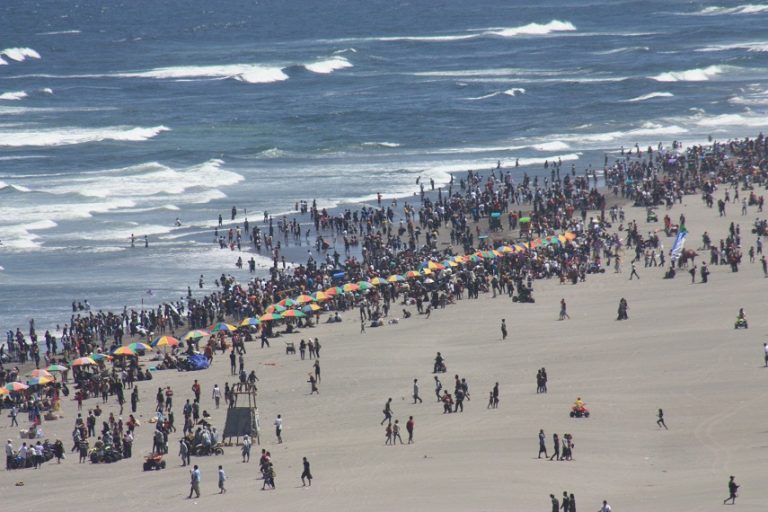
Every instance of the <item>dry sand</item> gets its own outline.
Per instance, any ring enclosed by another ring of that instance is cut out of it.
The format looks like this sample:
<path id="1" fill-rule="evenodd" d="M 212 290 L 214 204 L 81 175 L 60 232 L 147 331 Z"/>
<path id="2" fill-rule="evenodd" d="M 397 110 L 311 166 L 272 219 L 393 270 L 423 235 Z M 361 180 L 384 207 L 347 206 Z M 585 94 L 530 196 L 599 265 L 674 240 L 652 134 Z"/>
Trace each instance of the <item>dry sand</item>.
<path id="1" fill-rule="evenodd" d="M 761 310 L 765 284 L 759 262 L 749 265 L 747 256 L 740 272 L 733 275 L 728 267 L 711 267 L 710 284 L 691 284 L 687 272 L 673 280 L 662 280 L 662 269 L 639 269 L 641 279 L 629 282 L 628 256 L 622 273 L 593 276 L 577 286 L 559 284 L 557 280 L 535 283 L 535 304 L 517 304 L 505 297 L 491 299 L 490 294 L 433 312 L 431 319 L 418 316 L 360 334 L 357 312 L 346 313 L 344 323 L 311 329 L 285 339 L 318 336 L 323 344 L 320 395 L 310 396 L 306 377 L 313 362 L 285 355 L 282 339 L 261 351 L 255 342 L 247 346 L 246 366 L 258 371 L 263 447 L 271 451 L 277 469 L 276 491 L 260 491 L 257 445 L 250 464 L 242 464 L 239 447 L 226 448 L 224 456 L 192 458 L 203 472 L 202 498 L 188 501 L 188 468 L 180 468 L 177 434 L 171 436 L 168 470 L 142 473 L 140 457 L 151 449 L 151 425 L 143 422 L 134 445 L 134 458 L 109 465 L 78 464 L 73 453 L 60 466 L 49 462 L 40 470 L 0 472 L 0 494 L 5 504 L 27 509 L 98 510 L 188 510 L 190 506 L 236 510 L 266 507 L 270 510 L 541 511 L 550 511 L 549 494 L 575 493 L 579 510 L 596 510 L 605 498 L 617 512 L 718 510 L 727 494 L 727 479 L 732 473 L 743 487 L 736 505 L 742 510 L 765 510 L 761 475 L 768 446 L 768 417 L 762 385 L 768 377 L 761 352 L 768 326 Z M 158 385 L 174 387 L 177 423 L 181 422 L 180 404 L 190 396 L 193 377 L 202 380 L 202 406 L 213 414 L 215 424 L 222 428 L 226 409 L 215 410 L 209 393 L 214 383 L 230 382 L 228 358 L 219 356 L 210 370 L 195 373 L 157 372 L 152 383 L 140 383 L 142 420 L 150 415 Z M 736 204 L 727 218 L 718 218 L 716 209 L 704 209 L 698 196 L 688 196 L 669 213 L 675 220 L 684 211 L 690 233 L 687 248 L 698 247 L 705 228 L 715 241 L 725 237 L 730 220 L 741 223 L 744 254 L 755 239 L 749 228 L 757 213 L 740 218 Z M 444 415 L 434 398 L 431 369 L 436 350 L 445 355 L 449 372 L 440 378 L 451 390 L 454 373 L 469 379 L 471 396 L 463 414 Z M 393 410 L 402 424 L 413 414 L 416 422 L 415 445 L 385 447 L 381 411 L 387 398 L 394 397 Z M 544 429 L 550 451 L 552 432 L 574 434 L 574 462 L 536 460 L 538 429 Z M 43 423 L 47 438 L 61 438 L 69 450 L 76 402 L 67 401 L 63 407 L 64 420 Z M 589 419 L 570 419 L 569 407 L 581 395 L 593 412 Z M 315 479 L 312 488 L 301 489 L 301 456 L 309 457 Z M 535 372 L 543 365 L 549 373 L 549 394 L 536 395 Z M 228 475 L 228 494 L 216 496 L 216 466 L 222 463 Z M 285 417 L 284 444 L 278 446 L 270 424 L 278 413 Z M 487 411 L 488 393 L 496 380 L 500 383 L 501 408 Z M 745 307 L 751 328 L 735 331 L 732 324 L 739 307 Z M 622 296 L 629 300 L 629 321 L 616 322 L 617 303 Z M 424 404 L 411 405 L 412 378 L 420 378 Z M 560 297 L 567 299 L 571 320 L 557 321 Z M 663 407 L 670 431 L 658 430 L 654 413 Z M 0 438 L 20 441 L 3 417 Z M 629 208 L 626 218 L 644 221 L 645 210 Z M 506 317 L 511 336 L 502 343 L 499 324 Z M 662 235 L 666 251 L 673 242 Z M 112 402 L 105 412 L 117 410 Z"/>

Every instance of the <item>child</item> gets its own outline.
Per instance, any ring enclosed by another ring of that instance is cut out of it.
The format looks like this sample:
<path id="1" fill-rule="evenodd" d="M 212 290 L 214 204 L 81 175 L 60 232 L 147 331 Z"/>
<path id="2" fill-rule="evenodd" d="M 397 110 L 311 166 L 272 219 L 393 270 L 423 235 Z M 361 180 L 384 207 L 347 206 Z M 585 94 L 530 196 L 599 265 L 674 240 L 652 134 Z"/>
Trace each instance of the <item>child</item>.
<path id="1" fill-rule="evenodd" d="M 224 471 L 222 465 L 218 465 L 218 486 L 220 490 L 220 494 L 222 494 L 226 492 L 225 485 L 226 476 Z"/>

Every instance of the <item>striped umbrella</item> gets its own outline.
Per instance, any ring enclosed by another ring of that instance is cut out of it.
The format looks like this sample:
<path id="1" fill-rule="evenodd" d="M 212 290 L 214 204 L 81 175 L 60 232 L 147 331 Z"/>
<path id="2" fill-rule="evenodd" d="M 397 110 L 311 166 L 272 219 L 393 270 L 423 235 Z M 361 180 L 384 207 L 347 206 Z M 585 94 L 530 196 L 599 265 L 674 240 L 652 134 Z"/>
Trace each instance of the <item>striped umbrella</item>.
<path id="1" fill-rule="evenodd" d="M 29 386 L 21 382 L 9 382 L 11 383 L 7 383 L 4 387 L 8 392 L 18 392 L 22 391 L 27 390 Z"/>
<path id="2" fill-rule="evenodd" d="M 179 340 L 171 336 L 160 336 L 151 342 L 151 347 L 172 346 L 174 347 L 180 344 Z"/>
<path id="3" fill-rule="evenodd" d="M 296 296 L 295 302 L 298 304 L 305 304 L 310 303 L 316 300 L 316 299 L 308 295 L 304 294 L 301 295 L 297 297 Z"/>
<path id="4" fill-rule="evenodd" d="M 210 333 L 221 332 L 233 332 L 237 330 L 236 326 L 224 322 L 220 322 L 215 324 L 210 327 Z"/>
<path id="5" fill-rule="evenodd" d="M 256 326 L 260 324 L 260 320 L 256 317 L 248 317 L 250 318 L 245 318 L 240 324 L 241 327 Z"/>
<path id="6" fill-rule="evenodd" d="M 43 385 L 49 384 L 55 381 L 55 380 L 52 376 L 50 377 L 35 377 L 27 381 L 28 386 Z"/>
<path id="7" fill-rule="evenodd" d="M 144 351 L 151 351 L 153 347 L 145 343 L 139 342 L 136 342 L 126 345 L 130 348 L 135 352 Z"/>
<path id="8" fill-rule="evenodd" d="M 182 338 L 186 341 L 192 340 L 196 340 L 200 339 L 204 337 L 210 336 L 210 333 L 206 330 L 196 329 L 198 330 L 191 330 Z"/>
<path id="9" fill-rule="evenodd" d="M 34 378 L 41 377 L 54 377 L 45 369 L 37 369 L 32 371 L 30 375 Z"/>
<path id="10" fill-rule="evenodd" d="M 269 321 L 282 319 L 282 315 L 279 313 L 265 313 L 265 314 L 259 317 L 259 320 L 263 322 L 265 321 Z"/>
<path id="11" fill-rule="evenodd" d="M 306 317 L 305 313 L 299 310 L 292 310 L 294 309 L 282 313 L 282 318 L 291 318 Z"/>
<path id="12" fill-rule="evenodd" d="M 49 372 L 54 372 L 67 371 L 69 368 L 66 366 L 59 364 L 53 364 L 46 368 Z"/>
<path id="13" fill-rule="evenodd" d="M 82 357 L 76 359 L 71 362 L 71 366 L 81 366 L 94 365 L 97 363 L 90 357 Z"/>
<path id="14" fill-rule="evenodd" d="M 136 352 L 128 346 L 122 346 L 115 349 L 112 353 L 112 355 L 117 356 L 136 356 Z"/>

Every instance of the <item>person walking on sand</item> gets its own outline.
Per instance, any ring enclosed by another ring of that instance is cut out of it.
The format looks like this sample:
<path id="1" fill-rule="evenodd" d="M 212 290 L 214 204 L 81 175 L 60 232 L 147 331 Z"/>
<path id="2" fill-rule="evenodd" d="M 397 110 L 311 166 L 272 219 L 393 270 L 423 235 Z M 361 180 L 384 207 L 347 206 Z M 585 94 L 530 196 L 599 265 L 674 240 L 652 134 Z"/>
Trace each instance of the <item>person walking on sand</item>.
<path id="1" fill-rule="evenodd" d="M 392 430 L 392 442 L 393 446 L 395 444 L 397 440 L 399 440 L 401 445 L 404 444 L 400 433 L 401 428 L 399 422 L 399 420 L 395 420 Z"/>
<path id="2" fill-rule="evenodd" d="M 735 477 L 730 475 L 730 479 L 728 483 L 729 497 L 724 500 L 723 504 L 726 504 L 728 500 L 731 500 L 732 504 L 735 504 L 735 500 L 737 496 L 737 492 L 740 487 L 735 481 Z"/>
<path id="3" fill-rule="evenodd" d="M 669 429 L 668 428 L 665 423 L 663 410 L 660 408 L 659 410 L 658 408 L 657 419 L 657 424 L 659 428 L 663 427 L 667 430 Z"/>
<path id="4" fill-rule="evenodd" d="M 391 424 L 392 416 L 393 412 L 392 414 L 391 406 L 392 398 L 390 397 L 385 404 L 383 411 L 384 417 L 380 424 L 381 425 L 382 425 L 386 422 L 390 422 Z"/>
<path id="5" fill-rule="evenodd" d="M 225 484 L 226 478 L 226 476 L 222 465 L 218 465 L 218 480 L 219 494 L 227 493 L 226 492 Z"/>
<path id="6" fill-rule="evenodd" d="M 633 279 L 633 277 L 638 277 L 636 278 L 640 279 L 640 277 L 637 271 L 635 263 L 633 262 L 631 265 L 631 272 L 629 281 Z"/>
<path id="7" fill-rule="evenodd" d="M 308 382 L 311 386 L 311 390 L 310 395 L 317 393 L 319 396 L 319 390 L 317 386 L 317 382 L 315 377 L 310 372 Z"/>
<path id="8" fill-rule="evenodd" d="M 541 455 L 543 452 L 546 459 L 548 457 L 545 442 L 545 434 L 542 428 L 540 431 L 538 435 L 539 441 L 539 449 L 538 456 L 539 460 L 541 457 Z"/>
<path id="9" fill-rule="evenodd" d="M 301 475 L 301 479 L 302 481 L 303 487 L 307 485 L 311 487 L 312 477 L 313 479 L 310 469 L 310 463 L 305 456 L 302 459 L 303 467 L 303 471 Z M 305 482 L 305 478 L 309 483 Z"/>
<path id="10" fill-rule="evenodd" d="M 419 390 L 418 379 L 414 379 L 413 386 L 413 403 L 416 404 L 417 402 L 421 403 L 423 402 L 419 395 Z"/>
<path id="11" fill-rule="evenodd" d="M 557 433 L 553 433 L 553 450 L 554 450 L 553 454 L 549 459 L 550 461 L 554 459 L 559 460 L 557 461 L 561 460 L 560 453 L 560 442 L 559 437 Z"/>
<path id="12" fill-rule="evenodd" d="M 198 466 L 196 464 L 190 472 L 190 483 L 191 485 L 189 494 L 188 499 L 191 499 L 193 492 L 196 496 L 196 498 L 200 498 L 200 491 L 201 473 Z"/>
<path id="13" fill-rule="evenodd" d="M 321 380 L 321 371 L 320 364 L 318 359 L 315 359 L 315 361 L 313 365 L 315 377 L 318 382 L 322 381 Z"/>
<path id="14" fill-rule="evenodd" d="M 413 438 L 415 423 L 413 416 L 409 416 L 409 420 L 406 424 L 406 429 L 408 433 L 408 444 L 412 444 L 413 442 Z"/>
<path id="15" fill-rule="evenodd" d="M 504 318 L 503 320 L 502 318 L 501 325 L 502 340 L 503 342 L 506 338 L 508 334 L 506 323 Z"/>
<path id="16" fill-rule="evenodd" d="M 554 494 L 550 494 L 552 510 L 552 512 L 559 512 L 560 507 L 559 502 L 555 496 Z"/>
<path id="17" fill-rule="evenodd" d="M 219 409 L 221 396 L 222 396 L 220 388 L 219 389 L 218 384 L 214 384 L 214 386 L 212 392 L 212 397 L 214 400 L 216 409 Z"/>
<path id="18" fill-rule="evenodd" d="M 278 445 L 283 443 L 282 437 L 283 421 L 281 415 L 282 414 L 278 414 L 276 419 L 274 423 L 276 436 L 278 441 Z"/>
<path id="19" fill-rule="evenodd" d="M 439 403 L 442 399 L 440 393 L 442 389 L 442 384 L 439 379 L 437 375 L 434 376 L 435 384 L 435 392 L 437 399 Z"/>
<path id="20" fill-rule="evenodd" d="M 559 320 L 570 319 L 570 317 L 567 312 L 567 307 L 566 302 L 564 298 L 561 298 L 560 305 L 560 309 Z"/>
<path id="21" fill-rule="evenodd" d="M 360 333 L 366 333 L 365 326 L 365 320 L 363 319 L 361 319 L 361 325 L 360 323 L 361 328 Z"/>

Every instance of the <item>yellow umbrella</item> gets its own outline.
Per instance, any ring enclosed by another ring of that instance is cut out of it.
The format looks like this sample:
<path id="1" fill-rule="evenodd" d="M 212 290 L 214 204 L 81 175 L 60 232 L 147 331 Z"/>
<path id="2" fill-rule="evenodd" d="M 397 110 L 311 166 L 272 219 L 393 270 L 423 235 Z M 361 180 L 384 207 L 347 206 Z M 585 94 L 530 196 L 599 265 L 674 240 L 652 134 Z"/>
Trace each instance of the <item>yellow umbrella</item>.
<path id="1" fill-rule="evenodd" d="M 115 356 L 135 356 L 136 352 L 129 347 L 127 346 L 122 346 L 114 350 L 112 354 Z"/>

